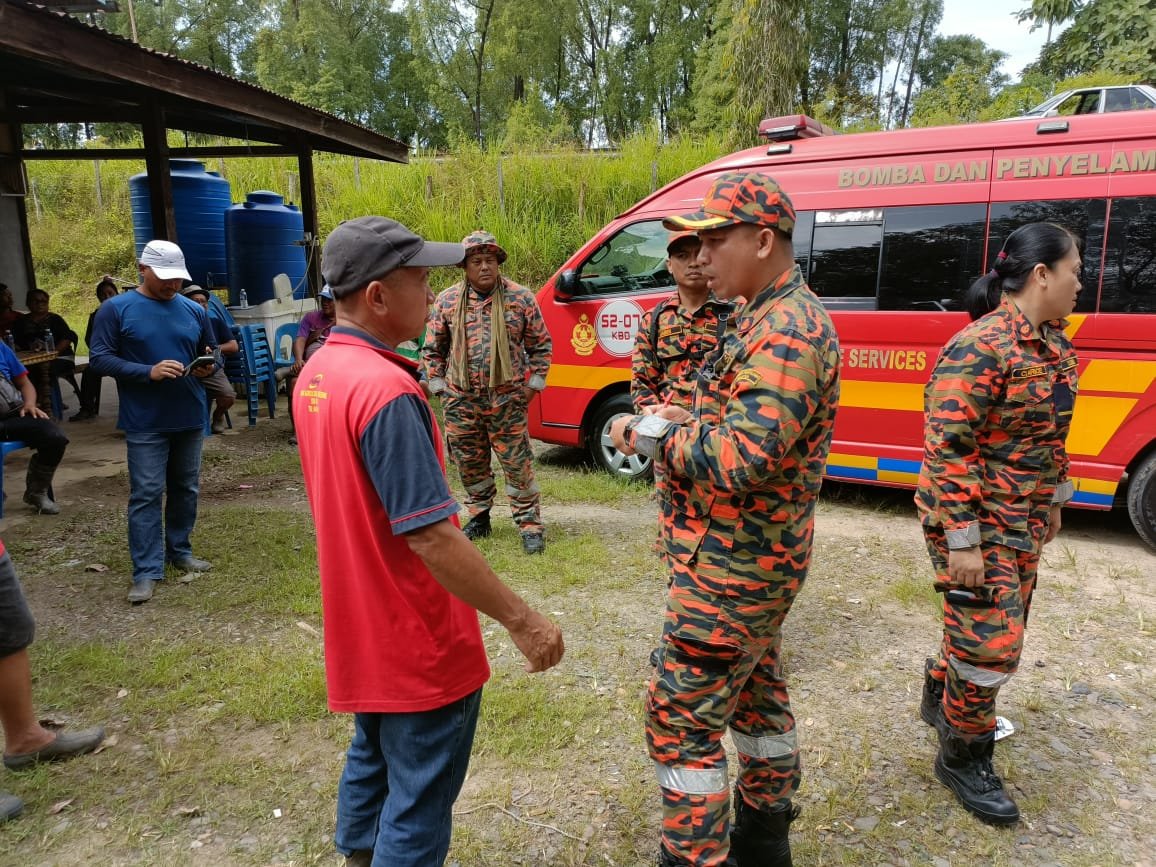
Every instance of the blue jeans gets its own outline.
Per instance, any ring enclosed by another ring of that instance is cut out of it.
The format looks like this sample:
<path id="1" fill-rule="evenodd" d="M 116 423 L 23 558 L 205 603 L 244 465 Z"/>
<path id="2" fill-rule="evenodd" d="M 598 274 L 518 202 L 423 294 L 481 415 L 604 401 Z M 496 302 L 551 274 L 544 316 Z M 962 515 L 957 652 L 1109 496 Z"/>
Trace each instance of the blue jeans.
<path id="1" fill-rule="evenodd" d="M 127 458 L 130 487 L 128 510 L 128 536 L 130 553 L 133 563 L 133 581 L 163 580 L 166 561 L 178 562 L 191 556 L 190 534 L 196 521 L 203 432 L 201 428 L 168 432 L 126 432 Z M 162 502 L 164 498 L 164 531 L 162 537 Z"/>
<path id="2" fill-rule="evenodd" d="M 346 855 L 359 850 L 373 850 L 372 867 L 441 867 L 448 853 L 452 824 L 452 807 L 465 780 L 482 695 L 480 689 L 462 699 L 432 711 L 409 713 L 359 713 L 354 715 L 355 730 L 339 785 L 335 841 L 337 850 Z"/>

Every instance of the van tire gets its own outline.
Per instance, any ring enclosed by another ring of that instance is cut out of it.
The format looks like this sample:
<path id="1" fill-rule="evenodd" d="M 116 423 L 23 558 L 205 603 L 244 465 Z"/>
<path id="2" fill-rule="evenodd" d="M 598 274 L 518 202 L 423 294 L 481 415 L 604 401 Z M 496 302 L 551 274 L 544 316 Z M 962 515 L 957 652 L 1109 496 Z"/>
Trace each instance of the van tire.
<path id="1" fill-rule="evenodd" d="M 1130 476 L 1127 497 L 1128 512 L 1135 528 L 1143 540 L 1151 547 L 1156 549 L 1156 452 L 1148 455 Z"/>
<path id="2" fill-rule="evenodd" d="M 651 459 L 640 454 L 627 457 L 616 450 L 610 442 L 609 433 L 613 421 L 623 415 L 634 415 L 634 410 L 629 394 L 617 394 L 605 401 L 595 412 L 588 439 L 588 447 L 595 464 L 612 475 L 632 480 L 643 480 L 651 477 L 653 473 L 653 463 Z"/>

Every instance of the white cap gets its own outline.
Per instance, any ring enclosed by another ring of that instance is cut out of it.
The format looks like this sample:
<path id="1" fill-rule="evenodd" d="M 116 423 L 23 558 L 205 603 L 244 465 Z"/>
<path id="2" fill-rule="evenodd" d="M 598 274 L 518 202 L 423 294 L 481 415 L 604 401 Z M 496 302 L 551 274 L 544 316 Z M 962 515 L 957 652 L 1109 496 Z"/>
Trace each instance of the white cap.
<path id="1" fill-rule="evenodd" d="M 143 249 L 139 259 L 141 265 L 151 268 L 160 280 L 182 279 L 187 281 L 192 279 L 186 268 L 184 256 L 179 246 L 174 243 L 162 240 L 151 240 Z"/>

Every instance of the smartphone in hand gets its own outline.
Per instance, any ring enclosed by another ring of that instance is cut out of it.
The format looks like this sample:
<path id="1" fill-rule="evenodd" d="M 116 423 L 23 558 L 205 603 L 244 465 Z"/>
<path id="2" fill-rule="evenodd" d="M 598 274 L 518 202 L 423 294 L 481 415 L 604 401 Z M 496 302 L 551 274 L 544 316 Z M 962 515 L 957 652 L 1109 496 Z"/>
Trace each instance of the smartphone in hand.
<path id="1" fill-rule="evenodd" d="M 218 362 L 214 355 L 207 355 L 196 358 L 184 367 L 183 375 L 190 375 L 194 370 L 213 366 Z"/>

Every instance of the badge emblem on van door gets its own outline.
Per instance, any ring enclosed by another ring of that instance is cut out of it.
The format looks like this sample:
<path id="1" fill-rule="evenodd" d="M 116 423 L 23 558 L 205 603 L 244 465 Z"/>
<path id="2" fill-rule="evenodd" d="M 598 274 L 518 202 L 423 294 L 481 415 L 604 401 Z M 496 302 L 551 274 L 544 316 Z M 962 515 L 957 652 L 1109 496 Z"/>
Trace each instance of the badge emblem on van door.
<path id="1" fill-rule="evenodd" d="M 581 314 L 578 322 L 573 329 L 571 339 L 571 344 L 576 354 L 582 356 L 590 356 L 597 344 L 597 339 L 594 327 L 589 321 L 589 317 L 585 314 Z"/>

